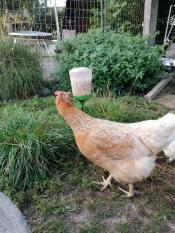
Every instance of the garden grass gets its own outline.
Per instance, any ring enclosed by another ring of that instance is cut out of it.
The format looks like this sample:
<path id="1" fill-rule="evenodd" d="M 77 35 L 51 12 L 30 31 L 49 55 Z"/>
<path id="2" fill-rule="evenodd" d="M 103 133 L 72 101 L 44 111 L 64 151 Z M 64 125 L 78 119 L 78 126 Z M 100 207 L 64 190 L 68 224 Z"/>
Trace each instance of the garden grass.
<path id="1" fill-rule="evenodd" d="M 112 183 L 112 188 L 108 188 L 103 192 L 100 191 L 100 187 L 92 182 L 95 181 L 101 181 L 102 174 L 106 177 L 108 174 L 102 169 L 97 167 L 88 161 L 78 152 L 71 154 L 65 154 L 66 159 L 58 169 L 59 172 L 54 174 L 50 177 L 45 178 L 43 181 L 38 181 L 30 188 L 25 191 L 15 189 L 10 186 L 1 183 L 1 190 L 10 196 L 18 205 L 26 217 L 33 233 L 125 233 L 162 233 L 173 232 L 168 226 L 169 221 L 175 225 L 175 209 L 174 211 L 175 201 L 174 196 L 175 190 L 174 186 L 175 172 L 175 163 L 169 164 L 163 154 L 160 154 L 157 159 L 157 165 L 152 175 L 146 180 L 135 185 L 136 190 L 141 193 L 132 199 L 126 199 L 122 194 L 117 187 L 122 185 L 114 181 Z M 96 117 L 125 122 L 133 122 L 148 119 L 157 118 L 168 112 L 169 110 L 157 104 L 148 104 L 142 98 L 130 97 L 125 97 L 117 99 L 113 98 L 99 98 L 93 97 L 86 104 L 85 111 L 91 115 Z M 3 111 L 8 111 L 8 109 L 19 108 L 26 112 L 34 114 L 43 112 L 47 112 L 56 119 L 59 118 L 54 105 L 54 97 L 42 99 L 34 98 L 33 100 L 12 102 L 7 105 L 5 104 L 0 107 L 0 117 L 3 117 Z"/>

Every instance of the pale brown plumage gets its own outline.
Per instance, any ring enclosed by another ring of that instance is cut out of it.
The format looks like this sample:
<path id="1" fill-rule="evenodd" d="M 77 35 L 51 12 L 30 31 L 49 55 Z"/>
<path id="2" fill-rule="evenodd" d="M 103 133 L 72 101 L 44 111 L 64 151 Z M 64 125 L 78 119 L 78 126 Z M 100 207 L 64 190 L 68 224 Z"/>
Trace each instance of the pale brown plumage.
<path id="1" fill-rule="evenodd" d="M 155 157 L 139 137 L 135 133 L 130 124 L 124 124 L 100 119 L 94 118 L 90 116 L 78 109 L 73 106 L 70 100 L 69 94 L 65 92 L 56 92 L 56 106 L 59 113 L 62 116 L 73 131 L 77 145 L 82 154 L 89 160 L 108 171 L 111 175 L 108 179 L 103 181 L 102 184 L 106 187 L 109 185 L 112 178 L 119 182 L 129 184 L 130 192 L 123 190 L 127 195 L 129 197 L 134 195 L 133 187 L 132 184 L 136 182 L 140 181 L 149 176 L 151 172 L 155 165 L 154 161 Z"/>

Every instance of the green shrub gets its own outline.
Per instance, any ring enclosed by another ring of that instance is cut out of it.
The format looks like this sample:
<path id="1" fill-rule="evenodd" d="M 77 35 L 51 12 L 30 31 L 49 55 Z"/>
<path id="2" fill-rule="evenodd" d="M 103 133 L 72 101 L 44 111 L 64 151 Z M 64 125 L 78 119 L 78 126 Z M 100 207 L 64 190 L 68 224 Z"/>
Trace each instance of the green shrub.
<path id="1" fill-rule="evenodd" d="M 74 39 L 64 41 L 60 47 L 61 51 L 58 55 L 57 58 L 59 64 L 58 77 L 60 81 L 60 87 L 65 90 L 70 90 L 70 85 L 68 73 L 69 69 L 80 66 L 91 67 L 93 70 L 93 83 L 94 89 L 104 91 L 107 87 L 118 95 L 129 91 L 141 93 L 146 91 L 156 84 L 161 70 L 159 60 L 162 50 L 160 46 L 149 47 L 146 39 L 144 39 L 140 36 L 135 36 L 135 37 L 125 34 L 117 34 L 111 31 L 107 31 L 103 33 L 96 31 L 92 31 L 86 34 L 83 34 Z"/>
<path id="2" fill-rule="evenodd" d="M 34 184 L 35 182 L 43 180 L 54 174 L 57 171 L 59 171 L 59 167 L 66 158 L 75 152 L 74 146 L 74 141 L 70 130 L 66 125 L 63 120 L 58 117 L 58 115 L 47 110 L 43 111 L 39 109 L 32 112 L 27 110 L 27 107 L 20 107 L 16 105 L 5 107 L 1 109 L 0 120 L 0 172 L 1 182 L 6 181 L 12 187 L 20 189 L 23 188 L 28 188 Z"/>
<path id="3" fill-rule="evenodd" d="M 15 99 L 24 99 L 37 94 L 42 86 L 42 72 L 39 61 L 39 57 L 38 53 L 30 48 L 29 46 L 18 44 L 15 45 L 12 51 L 13 43 L 7 40 L 6 42 L 0 40 L 0 101 L 4 100 Z"/>

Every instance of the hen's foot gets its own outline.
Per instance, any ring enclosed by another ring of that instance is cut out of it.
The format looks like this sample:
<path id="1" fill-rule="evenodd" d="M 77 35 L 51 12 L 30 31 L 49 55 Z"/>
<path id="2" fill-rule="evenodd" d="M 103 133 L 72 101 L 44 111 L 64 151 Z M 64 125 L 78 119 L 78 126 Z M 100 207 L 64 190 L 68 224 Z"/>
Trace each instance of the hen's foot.
<path id="1" fill-rule="evenodd" d="M 103 186 L 101 189 L 101 191 L 105 190 L 109 185 L 111 188 L 112 184 L 111 183 L 112 177 L 110 174 L 109 176 L 106 180 L 104 177 L 105 176 L 102 176 L 103 182 L 95 182 L 95 181 L 92 183 L 98 184 Z"/>
<path id="2" fill-rule="evenodd" d="M 129 184 L 129 191 L 127 191 L 119 187 L 117 188 L 120 190 L 124 193 L 125 193 L 127 198 L 130 198 L 134 196 L 136 192 L 134 190 L 133 184 Z"/>

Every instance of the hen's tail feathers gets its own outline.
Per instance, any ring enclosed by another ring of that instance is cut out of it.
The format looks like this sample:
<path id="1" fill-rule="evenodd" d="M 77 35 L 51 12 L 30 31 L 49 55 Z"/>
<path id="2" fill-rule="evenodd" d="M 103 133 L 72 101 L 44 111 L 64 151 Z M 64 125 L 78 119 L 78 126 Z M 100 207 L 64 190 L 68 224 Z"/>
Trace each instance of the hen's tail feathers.
<path id="1" fill-rule="evenodd" d="M 140 176 L 144 178 L 147 178 L 150 174 L 154 168 L 155 166 L 155 161 L 156 157 L 155 156 L 151 156 L 149 157 L 145 157 L 138 159 L 135 161 L 135 165 Z"/>

